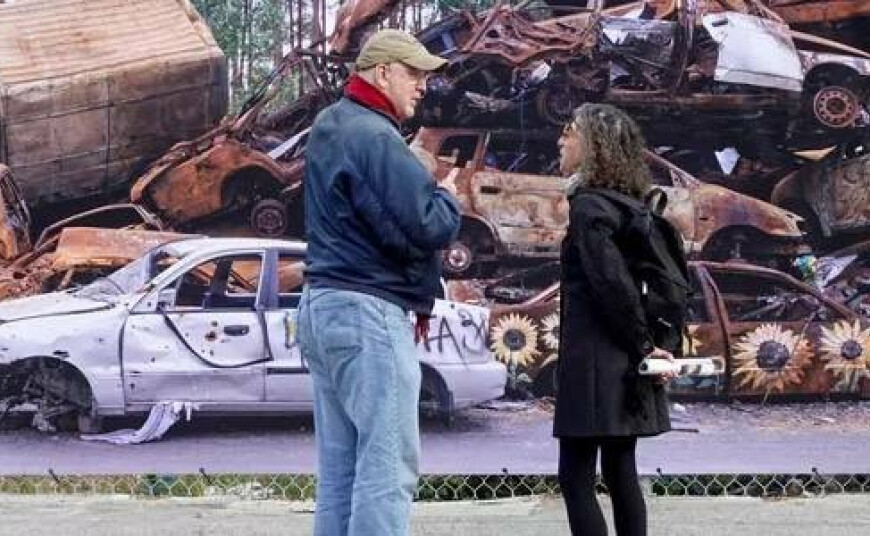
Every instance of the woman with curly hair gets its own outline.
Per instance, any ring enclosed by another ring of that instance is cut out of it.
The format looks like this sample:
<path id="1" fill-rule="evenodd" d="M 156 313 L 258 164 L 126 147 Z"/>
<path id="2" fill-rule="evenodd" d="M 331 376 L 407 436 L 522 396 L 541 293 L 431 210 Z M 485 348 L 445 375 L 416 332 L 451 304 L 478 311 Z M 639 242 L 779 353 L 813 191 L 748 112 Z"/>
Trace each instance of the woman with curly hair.
<path id="1" fill-rule="evenodd" d="M 643 158 L 644 141 L 636 123 L 620 109 L 604 104 L 585 104 L 576 109 L 559 140 L 561 172 L 572 179 L 568 189 L 569 223 L 561 254 L 561 324 L 554 429 L 560 444 L 559 479 L 573 535 L 606 536 L 607 526 L 595 494 L 596 462 L 600 450 L 602 475 L 613 502 L 614 525 L 619 536 L 646 535 L 646 509 L 637 474 L 635 452 L 637 437 L 656 435 L 670 430 L 667 400 L 662 383 L 664 379 L 637 376 L 638 361 L 647 356 L 674 359 L 670 351 L 655 346 L 642 306 L 640 291 L 628 268 L 639 247 L 627 231 L 633 203 L 640 206 L 650 187 L 650 175 Z"/>

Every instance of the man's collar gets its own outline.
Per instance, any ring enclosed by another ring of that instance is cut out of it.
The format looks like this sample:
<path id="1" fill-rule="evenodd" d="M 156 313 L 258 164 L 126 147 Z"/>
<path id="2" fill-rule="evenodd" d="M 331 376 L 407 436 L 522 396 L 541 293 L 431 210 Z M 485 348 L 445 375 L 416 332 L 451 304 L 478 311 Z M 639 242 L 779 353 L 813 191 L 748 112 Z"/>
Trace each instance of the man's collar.
<path id="1" fill-rule="evenodd" d="M 400 123 L 396 109 L 392 102 L 377 88 L 355 73 L 351 78 L 346 87 L 344 93 L 346 97 L 355 102 L 372 110 L 384 115 L 392 121 L 398 129 Z"/>

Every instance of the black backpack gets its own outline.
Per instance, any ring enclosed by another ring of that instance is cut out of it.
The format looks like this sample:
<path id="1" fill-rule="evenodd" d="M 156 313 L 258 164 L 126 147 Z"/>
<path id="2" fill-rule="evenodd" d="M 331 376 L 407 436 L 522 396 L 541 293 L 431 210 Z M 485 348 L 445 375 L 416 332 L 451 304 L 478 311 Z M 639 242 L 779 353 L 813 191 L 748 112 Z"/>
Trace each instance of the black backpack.
<path id="1" fill-rule="evenodd" d="M 588 190 L 607 199 L 627 216 L 627 225 L 618 233 L 617 242 L 639 290 L 648 326 L 656 346 L 681 356 L 683 335 L 685 331 L 688 301 L 692 292 L 682 238 L 678 230 L 661 215 L 667 202 L 665 191 L 652 189 L 642 201 L 612 190 L 594 188 Z"/>

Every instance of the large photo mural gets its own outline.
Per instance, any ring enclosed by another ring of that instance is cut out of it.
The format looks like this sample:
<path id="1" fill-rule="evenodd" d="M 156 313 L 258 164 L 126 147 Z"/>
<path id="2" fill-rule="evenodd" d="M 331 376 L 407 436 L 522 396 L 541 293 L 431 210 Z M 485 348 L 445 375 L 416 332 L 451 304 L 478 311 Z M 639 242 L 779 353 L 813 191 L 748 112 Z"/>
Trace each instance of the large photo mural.
<path id="1" fill-rule="evenodd" d="M 714 357 L 725 362 L 723 374 L 675 378 L 668 387 L 675 400 L 807 401 L 870 397 L 870 43 L 868 2 L 700 0 L 563 2 L 554 1 L 427 11 L 431 24 L 411 10 L 413 28 L 427 48 L 448 60 L 447 67 L 429 80 L 425 100 L 404 133 L 409 144 L 438 181 L 454 181 L 462 211 L 462 230 L 443 255 L 445 293 L 421 352 L 425 371 L 423 402 L 443 413 L 504 394 L 511 401 L 554 396 L 559 340 L 559 249 L 567 221 L 566 180 L 559 176 L 557 140 L 573 109 L 584 102 L 606 102 L 626 109 L 641 126 L 648 145 L 645 156 L 655 184 L 668 195 L 664 215 L 680 232 L 689 257 L 693 291 L 682 357 Z M 112 130 L 91 138 L 51 118 L 33 115 L 39 104 L 59 110 L 72 101 L 112 108 L 71 70 L 49 60 L 70 98 L 54 97 L 21 67 L 33 58 L 0 58 L 0 179 L 0 297 L 5 300 L 85 287 L 173 242 L 197 236 L 304 239 L 304 161 L 308 130 L 317 113 L 340 97 L 361 42 L 378 27 L 409 25 L 396 0 L 356 0 L 337 9 L 331 35 L 317 27 L 318 39 L 294 41 L 273 55 L 271 67 L 243 93 L 238 63 L 215 61 L 216 44 L 203 19 L 179 11 L 177 23 L 205 43 L 178 68 L 178 79 L 196 79 L 174 102 L 157 97 L 161 70 L 177 72 L 173 60 L 123 73 L 93 63 L 106 80 L 138 76 L 137 108 L 113 107 L 118 119 Z M 122 399 L 93 358 L 70 358 L 61 347 L 33 361 L 5 354 L 0 354 L 0 412 L 23 403 L 37 406 L 49 430 L 64 413 L 77 416 L 83 430 L 95 428 L 97 394 Z M 191 266 L 189 283 L 200 292 L 189 304 L 156 291 L 163 268 L 137 274 L 139 287 L 127 281 L 114 294 L 155 291 L 154 300 L 207 311 L 217 289 L 226 303 L 248 303 L 253 295 L 292 307 L 302 285 L 301 266 L 288 273 L 270 256 L 249 278 L 236 268 Z M 34 166 L 34 143 L 52 131 L 51 161 L 66 174 L 98 174 L 99 182 L 51 179 Z M 301 370 L 305 366 L 284 342 L 296 326 L 282 318 L 266 325 L 258 340 Z M 480 367 L 486 385 L 476 390 L 440 370 L 473 363 Z M 185 339 L 171 329 L 164 334 L 174 347 L 214 351 L 208 325 L 194 329 L 205 341 Z M 78 312 L 32 298 L 9 309 L 9 319 L 39 313 L 47 306 L 55 313 Z M 198 112 L 179 115 L 174 131 L 152 125 L 154 116 L 170 105 L 189 111 L 193 102 Z M 165 365 L 195 375 L 209 362 L 195 359 Z M 87 210 L 57 209 L 49 201 L 77 201 L 88 198 Z M 310 384 L 301 383 L 294 403 L 310 399 Z M 0 18 L 0 33 L 17 31 Z M 256 286 L 268 272 L 269 290 Z"/>

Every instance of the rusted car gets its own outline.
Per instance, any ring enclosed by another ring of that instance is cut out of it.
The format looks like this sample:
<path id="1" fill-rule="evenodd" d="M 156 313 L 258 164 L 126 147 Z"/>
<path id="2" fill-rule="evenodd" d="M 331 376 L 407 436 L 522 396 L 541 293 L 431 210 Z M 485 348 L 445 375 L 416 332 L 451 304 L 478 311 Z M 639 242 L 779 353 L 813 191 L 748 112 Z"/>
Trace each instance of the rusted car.
<path id="1" fill-rule="evenodd" d="M 852 143 L 833 148 L 822 160 L 808 163 L 778 182 L 772 193 L 771 202 L 800 214 L 807 223 L 806 229 L 816 249 L 821 251 L 833 245 L 858 238 L 870 228 L 870 155 L 863 143 Z"/>
<path id="2" fill-rule="evenodd" d="M 82 212 L 57 221 L 43 229 L 33 244 L 0 269 L 0 300 L 51 291 L 89 282 L 99 275 L 105 275 L 144 253 L 141 248 L 154 246 L 179 235 L 163 232 L 164 227 L 158 219 L 138 205 L 126 203 L 106 205 Z"/>
<path id="3" fill-rule="evenodd" d="M 441 180 L 454 174 L 463 213 L 459 238 L 445 253 L 444 270 L 454 278 L 488 274 L 502 260 L 538 260 L 558 257 L 559 245 L 567 223 L 566 179 L 552 175 L 557 160 L 555 132 L 503 130 L 424 128 L 419 130 L 412 144 L 414 149 L 434 156 L 436 177 Z M 716 185 L 703 183 L 648 150 L 646 156 L 654 181 L 669 197 L 664 215 L 681 231 L 690 256 L 713 260 L 742 258 L 765 262 L 782 261 L 806 250 L 798 216 L 780 208 Z"/>
<path id="4" fill-rule="evenodd" d="M 852 47 L 794 32 L 776 18 L 733 12 L 703 14 L 698 25 L 695 0 L 679 0 L 670 20 L 607 16 L 597 11 L 540 20 L 505 6 L 475 15 L 463 12 L 420 33 L 429 48 L 451 60 L 446 74 L 433 80 L 419 120 L 428 125 L 483 125 L 512 123 L 520 128 L 565 122 L 573 108 L 585 101 L 604 101 L 626 108 L 641 122 L 647 136 L 655 145 L 668 145 L 677 140 L 690 145 L 750 147 L 758 137 L 781 140 L 790 147 L 813 146 L 846 135 L 869 124 L 867 110 L 870 54 Z M 679 138 L 689 128 L 696 134 L 689 140 Z"/>
<path id="5" fill-rule="evenodd" d="M 197 413 L 275 414 L 312 411 L 313 395 L 310 374 L 296 341 L 296 311 L 301 295 L 305 243 L 251 238 L 190 238 L 163 244 L 106 277 L 71 292 L 57 292 L 0 303 L 0 413 L 28 404 L 35 410 L 35 422 L 49 431 L 63 415 L 74 416 L 81 431 L 95 431 L 103 416 L 141 414 L 160 402 L 189 402 Z M 505 384 L 505 366 L 494 360 L 486 342 L 489 309 L 439 300 L 436 304 L 427 341 L 416 348 L 422 371 L 421 407 L 433 407 L 443 414 L 502 396 Z"/>
<path id="6" fill-rule="evenodd" d="M 683 357 L 721 357 L 726 361 L 724 376 L 679 378 L 670 383 L 670 392 L 677 398 L 725 398 L 766 399 L 812 398 L 837 396 L 870 397 L 870 324 L 843 305 L 825 296 L 818 290 L 778 271 L 740 263 L 719 263 L 696 261 L 689 263 L 695 292 L 690 301 L 687 333 L 684 340 Z M 493 306 L 491 329 L 492 348 L 497 358 L 507 363 L 510 375 L 527 375 L 532 391 L 540 395 L 553 394 L 559 338 L 559 284 L 555 283 L 535 297 L 521 304 Z"/>
<path id="7" fill-rule="evenodd" d="M 0 164 L 0 260 L 11 260 L 31 250 L 31 217 L 29 209 L 22 196 L 17 184 L 13 179 L 11 170 L 6 165 Z"/>
<path id="8" fill-rule="evenodd" d="M 87 284 L 100 277 L 104 277 L 139 257 L 152 248 L 171 241 L 193 236 L 171 232 L 139 229 L 119 229 L 80 227 L 66 227 L 44 242 L 33 252 L 17 260 L 9 266 L 0 269 L 0 300 L 4 300 L 63 290 Z"/>
<path id="9" fill-rule="evenodd" d="M 142 203 L 172 227 L 184 231 L 222 215 L 241 213 L 260 236 L 271 237 L 283 235 L 290 225 L 299 226 L 298 215 L 288 214 L 286 207 L 289 198 L 298 195 L 304 169 L 303 158 L 306 132 L 318 111 L 334 100 L 335 95 L 319 70 L 310 58 L 291 52 L 280 63 L 244 105 L 237 116 L 228 118 L 217 128 L 194 140 L 178 144 L 154 163 L 133 185 L 129 198 L 135 203 Z M 311 87 L 297 99 L 288 104 L 276 99 L 294 76 L 304 77 Z"/>

